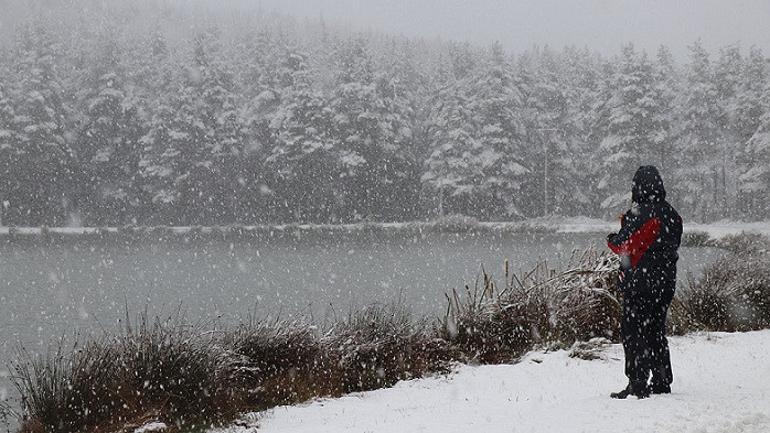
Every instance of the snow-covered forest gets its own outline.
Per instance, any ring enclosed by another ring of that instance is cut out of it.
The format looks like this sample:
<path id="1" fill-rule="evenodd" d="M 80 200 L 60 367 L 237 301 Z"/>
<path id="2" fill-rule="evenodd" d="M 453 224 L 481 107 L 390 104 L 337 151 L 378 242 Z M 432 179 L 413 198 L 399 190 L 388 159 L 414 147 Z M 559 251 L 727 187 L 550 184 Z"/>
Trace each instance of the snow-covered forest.
<path id="1" fill-rule="evenodd" d="M 84 1 L 46 7 L 47 14 L 34 13 L 0 34 L 0 225 L 33 226 L 198 225 L 303 222 L 323 223 L 414 220 L 459 213 L 485 220 L 507 220 L 546 215 L 614 216 L 626 206 L 631 177 L 639 164 L 652 163 L 661 169 L 673 203 L 688 220 L 764 219 L 770 196 L 770 97 L 768 58 L 758 49 L 734 44 L 711 52 L 695 40 L 681 59 L 664 46 L 650 53 L 628 44 L 609 57 L 583 47 L 535 47 L 524 52 L 508 52 L 501 44 L 481 45 L 359 31 L 318 19 L 300 20 L 256 10 L 219 12 L 169 6 L 159 10 L 148 1 L 111 3 Z"/>

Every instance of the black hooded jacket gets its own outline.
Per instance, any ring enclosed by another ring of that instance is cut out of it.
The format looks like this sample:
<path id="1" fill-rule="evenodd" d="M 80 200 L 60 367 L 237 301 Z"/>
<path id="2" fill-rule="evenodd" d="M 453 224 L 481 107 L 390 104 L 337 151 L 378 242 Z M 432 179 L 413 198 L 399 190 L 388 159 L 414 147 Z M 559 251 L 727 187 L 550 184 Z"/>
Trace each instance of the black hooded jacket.
<path id="1" fill-rule="evenodd" d="M 608 237 L 608 246 L 612 251 L 621 256 L 621 286 L 624 291 L 642 291 L 652 289 L 661 280 L 665 280 L 667 284 L 673 284 L 671 276 L 675 279 L 676 267 L 682 232 L 682 218 L 666 200 L 666 192 L 658 170 L 653 166 L 640 166 L 633 178 L 632 197 L 632 208 L 622 216 L 621 229 L 617 234 Z"/>

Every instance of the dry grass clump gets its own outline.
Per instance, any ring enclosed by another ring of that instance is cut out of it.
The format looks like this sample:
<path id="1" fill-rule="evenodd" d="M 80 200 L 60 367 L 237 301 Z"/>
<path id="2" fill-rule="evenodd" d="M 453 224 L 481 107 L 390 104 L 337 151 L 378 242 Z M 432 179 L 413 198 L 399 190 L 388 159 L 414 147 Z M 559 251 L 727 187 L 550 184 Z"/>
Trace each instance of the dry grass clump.
<path id="1" fill-rule="evenodd" d="M 683 300 L 682 289 L 678 289 L 672 301 L 666 323 L 667 331 L 667 335 L 676 335 L 681 336 L 691 332 L 706 329 L 703 325 L 697 322 L 688 311 L 688 306 L 686 303 L 690 300 Z"/>
<path id="2" fill-rule="evenodd" d="M 55 349 L 44 356 L 36 356 L 22 350 L 18 359 L 12 366 L 14 383 L 21 396 L 22 409 L 26 417 L 21 427 L 30 431 L 42 429 L 47 432 L 65 432 L 76 431 L 82 426 L 95 425 L 108 419 L 117 411 L 122 411 L 122 407 L 117 400 L 117 390 L 105 385 L 116 383 L 117 360 L 112 347 L 105 345 L 104 341 L 96 340 L 81 346 L 67 347 L 62 340 Z"/>
<path id="3" fill-rule="evenodd" d="M 521 277 L 510 273 L 506 261 L 505 282 L 501 288 L 485 271 L 472 290 L 467 285 L 465 296 L 461 297 L 455 292 L 448 297 L 449 303 L 445 318 L 439 329 L 440 335 L 453 343 L 469 358 L 484 363 L 507 362 L 539 344 L 558 343 L 568 345 L 577 340 L 604 337 L 616 338 L 621 310 L 615 291 L 617 275 L 617 258 L 588 249 L 580 254 L 574 254 L 566 271 L 558 272 L 541 262 L 535 269 Z"/>
<path id="4" fill-rule="evenodd" d="M 689 278 L 684 287 L 680 287 L 672 304 L 668 326 L 670 332 L 680 335 L 700 330 L 734 332 L 770 328 L 770 245 L 770 241 L 767 237 L 748 233 L 740 233 L 709 241 L 708 246 L 713 246 L 730 251 L 729 255 L 707 266 L 698 279 Z"/>
<path id="5" fill-rule="evenodd" d="M 130 431 L 148 421 L 161 421 L 177 430 L 185 431 L 234 419 L 240 412 L 262 410 L 284 404 L 293 404 L 313 398 L 391 386 L 398 381 L 447 370 L 448 362 L 454 358 L 447 342 L 437 338 L 423 322 L 413 320 L 403 305 L 368 307 L 333 325 L 324 336 L 319 336 L 314 326 L 300 322 L 256 320 L 224 332 L 204 332 L 202 326 L 190 326 L 178 315 L 166 320 L 150 320 L 143 314 L 135 325 L 129 322 L 122 333 L 111 338 L 95 338 L 68 351 L 62 346 L 45 356 L 24 355 L 16 364 L 12 378 L 22 398 L 22 432 L 64 433 L 98 431 Z"/>
<path id="6" fill-rule="evenodd" d="M 62 342 L 55 351 L 42 356 L 29 355 L 25 351 L 13 367 L 14 373 L 12 378 L 22 398 L 23 420 L 21 430 L 66 433 L 95 430 L 107 426 L 118 430 L 134 422 L 162 417 L 180 427 L 192 427 L 221 418 L 232 410 L 227 401 L 220 400 L 217 360 L 210 348 L 210 340 L 197 333 L 195 328 L 174 319 L 150 321 L 144 314 L 135 325 L 127 324 L 123 333 L 111 339 L 97 338 L 66 351 Z"/>
<path id="7" fill-rule="evenodd" d="M 222 401 L 221 378 L 217 373 L 221 371 L 218 367 L 221 361 L 211 349 L 215 344 L 214 336 L 203 331 L 203 326 L 190 326 L 179 316 L 163 320 L 159 319 L 149 320 L 145 313 L 135 326 L 127 323 L 126 332 L 114 340 L 112 345 L 118 356 L 117 395 L 130 416 L 141 416 L 154 411 L 165 414 L 178 425 L 189 425 L 218 419 L 229 410 L 228 401 Z"/>
<path id="8" fill-rule="evenodd" d="M 335 360 L 340 373 L 342 387 L 345 392 L 363 391 L 391 386 L 400 380 L 410 379 L 420 377 L 427 373 L 446 370 L 448 361 L 452 358 L 447 342 L 433 336 L 428 326 L 423 322 L 413 320 L 411 315 L 404 305 L 373 305 L 351 314 L 346 319 L 335 324 L 323 340 L 331 359 Z"/>
<path id="9" fill-rule="evenodd" d="M 714 246 L 715 242 L 707 232 L 701 231 L 686 231 L 682 234 L 681 241 L 681 247 L 705 247 Z"/>
<path id="10" fill-rule="evenodd" d="M 619 262 L 617 256 L 591 250 L 587 250 L 574 255 L 566 271 L 560 273 L 550 269 L 550 277 L 541 276 L 539 282 L 532 285 L 549 294 L 552 316 L 548 339 L 570 345 L 576 341 L 584 341 L 599 337 L 609 338 L 616 341 L 620 338 L 618 332 L 621 314 L 621 297 L 617 289 L 618 270 Z"/>
<path id="11" fill-rule="evenodd" d="M 266 408 L 281 404 L 288 404 L 309 399 L 318 396 L 339 394 L 339 388 L 330 377 L 332 373 L 328 359 L 313 326 L 303 322 L 275 320 L 253 320 L 247 324 L 241 325 L 231 332 L 225 334 L 221 345 L 227 350 L 225 370 L 235 394 L 234 398 L 241 402 L 240 405 L 252 408 Z"/>
<path id="12" fill-rule="evenodd" d="M 767 254 L 770 250 L 770 240 L 765 236 L 743 232 L 738 234 L 732 234 L 724 236 L 713 242 L 714 246 L 724 249 L 732 253 L 745 256 L 750 255 L 758 255 Z"/>
<path id="13" fill-rule="evenodd" d="M 763 254 L 738 254 L 723 258 L 706 268 L 699 279 L 689 281 L 688 285 L 680 290 L 674 312 L 677 319 L 687 321 L 689 328 L 694 329 L 730 332 L 756 330 L 770 328 L 770 256 Z"/>
<path id="14" fill-rule="evenodd" d="M 537 304 L 528 299 L 512 304 L 507 302 L 506 292 L 497 293 L 495 282 L 486 272 L 482 272 L 482 282 L 476 281 L 472 289 L 466 285 L 464 296 L 459 296 L 455 290 L 448 298 L 448 308 L 444 319 L 438 328 L 440 336 L 457 348 L 466 360 L 483 363 L 497 363 L 509 361 L 525 351 L 533 345 L 537 327 L 533 320 L 537 315 Z"/>

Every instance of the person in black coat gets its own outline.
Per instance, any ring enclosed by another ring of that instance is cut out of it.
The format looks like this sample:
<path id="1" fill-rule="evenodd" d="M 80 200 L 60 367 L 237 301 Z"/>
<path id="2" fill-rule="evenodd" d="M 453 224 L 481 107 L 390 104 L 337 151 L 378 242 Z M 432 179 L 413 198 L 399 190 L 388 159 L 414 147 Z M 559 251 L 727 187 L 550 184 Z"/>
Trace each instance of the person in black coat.
<path id="1" fill-rule="evenodd" d="M 625 373 L 629 381 L 628 386 L 620 392 L 612 393 L 610 397 L 623 399 L 632 395 L 643 399 L 651 394 L 670 393 L 673 377 L 667 340 L 665 336 L 667 312 L 673 298 L 676 284 L 676 267 L 682 232 L 682 218 L 666 200 L 666 192 L 658 170 L 653 166 L 641 166 L 634 175 L 632 191 L 632 208 L 621 217 L 621 230 L 607 236 L 608 247 L 621 258 L 619 284 L 623 297 L 623 312 L 621 326 L 621 335 L 625 356 Z"/>

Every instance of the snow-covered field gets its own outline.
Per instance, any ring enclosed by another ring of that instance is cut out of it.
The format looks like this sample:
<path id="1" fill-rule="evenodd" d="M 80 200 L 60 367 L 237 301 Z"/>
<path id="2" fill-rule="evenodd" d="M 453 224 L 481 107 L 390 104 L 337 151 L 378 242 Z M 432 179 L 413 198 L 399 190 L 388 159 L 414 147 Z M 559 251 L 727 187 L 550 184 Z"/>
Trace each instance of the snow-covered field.
<path id="1" fill-rule="evenodd" d="M 235 427 L 215 432 L 244 433 L 252 431 L 262 433 L 346 433 L 478 432 L 489 433 L 534 432 L 541 433 L 604 432 L 665 433 L 768 433 L 770 428 L 770 330 L 739 334 L 712 333 L 670 338 L 675 377 L 672 395 L 653 396 L 645 400 L 611 400 L 607 394 L 624 387 L 622 348 L 615 344 L 599 352 L 601 358 L 589 361 L 569 357 L 568 351 L 530 353 L 519 364 L 498 366 L 461 366 L 450 376 L 402 382 L 393 388 L 352 395 L 337 399 L 321 400 L 300 406 L 277 408 L 258 416 L 254 427 Z"/>

